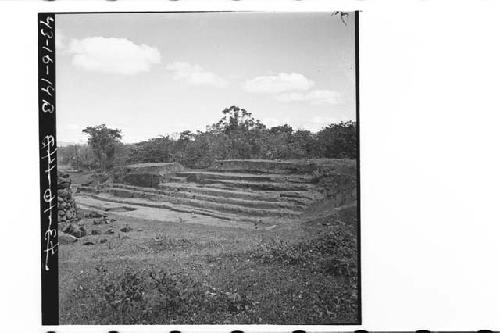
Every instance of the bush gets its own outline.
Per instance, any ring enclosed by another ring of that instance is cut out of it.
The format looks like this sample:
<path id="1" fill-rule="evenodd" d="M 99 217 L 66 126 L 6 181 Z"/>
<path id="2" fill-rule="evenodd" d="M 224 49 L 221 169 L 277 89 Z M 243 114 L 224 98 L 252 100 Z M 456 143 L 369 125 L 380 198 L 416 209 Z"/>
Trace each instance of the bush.
<path id="1" fill-rule="evenodd" d="M 59 165 L 68 165 L 72 168 L 78 170 L 93 170 L 98 168 L 98 161 L 96 160 L 92 151 L 88 145 L 68 145 L 70 146 L 58 147 L 57 156 Z"/>
<path id="2" fill-rule="evenodd" d="M 308 267 L 313 270 L 336 276 L 356 277 L 357 248 L 354 233 L 341 230 L 333 230 L 328 234 L 321 237 L 295 244 L 291 244 L 282 240 L 273 240 L 269 243 L 262 244 L 258 250 L 253 251 L 248 254 L 250 258 L 264 264 L 274 264 L 298 266 Z"/>
<path id="3" fill-rule="evenodd" d="M 330 158 L 356 158 L 358 149 L 357 142 L 357 124 L 351 120 L 346 122 L 343 122 L 331 124 L 327 127 L 318 132 L 317 137 L 321 157 Z"/>
<path id="4" fill-rule="evenodd" d="M 343 205 L 357 200 L 357 177 L 353 175 L 338 173 L 337 170 L 331 170 L 327 169 L 323 170 L 313 170 L 313 175 L 312 182 L 318 185 L 318 186 L 324 194 L 326 198 L 335 200 L 334 205 L 337 206 Z"/>

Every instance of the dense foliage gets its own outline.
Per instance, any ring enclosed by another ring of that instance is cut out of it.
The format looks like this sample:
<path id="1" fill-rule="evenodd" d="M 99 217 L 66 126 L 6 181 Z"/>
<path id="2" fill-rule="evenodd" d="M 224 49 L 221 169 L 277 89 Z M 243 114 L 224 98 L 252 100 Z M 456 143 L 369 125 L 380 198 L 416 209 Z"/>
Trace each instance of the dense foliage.
<path id="1" fill-rule="evenodd" d="M 114 159 L 117 148 L 121 138 L 121 130 L 117 129 L 111 129 L 105 126 L 105 123 L 98 126 L 88 127 L 82 130 L 82 132 L 88 135 L 88 144 L 94 154 L 95 158 L 97 161 L 100 169 L 111 169 L 114 165 Z"/>
<path id="2" fill-rule="evenodd" d="M 73 146 L 63 147 L 59 150 L 60 162 L 81 169 L 90 169 L 95 168 L 106 169 L 113 165 L 118 165 L 143 162 L 178 162 L 188 167 L 197 168 L 205 168 L 218 159 L 285 159 L 308 158 L 357 158 L 357 124 L 352 121 L 333 123 L 316 133 L 306 130 L 296 130 L 287 124 L 268 128 L 261 121 L 257 120 L 247 111 L 236 106 L 232 106 L 222 111 L 223 117 L 217 122 L 207 127 L 205 131 L 192 132 L 188 130 L 181 132 L 177 139 L 171 136 L 162 136 L 134 144 L 126 145 L 120 143 L 121 132 L 109 129 L 104 125 L 88 128 L 83 131 L 90 135 L 89 141 L 90 151 L 88 146 Z M 88 152 L 93 151 L 93 155 Z"/>

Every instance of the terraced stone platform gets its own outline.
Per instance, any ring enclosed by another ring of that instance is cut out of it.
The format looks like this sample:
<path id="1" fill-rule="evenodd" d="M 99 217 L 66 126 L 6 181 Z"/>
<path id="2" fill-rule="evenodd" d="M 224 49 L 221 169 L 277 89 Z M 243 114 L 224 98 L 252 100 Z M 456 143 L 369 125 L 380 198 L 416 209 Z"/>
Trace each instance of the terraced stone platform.
<path id="1" fill-rule="evenodd" d="M 208 170 L 189 170 L 179 167 L 167 172 L 163 169 L 156 187 L 140 187 L 134 181 L 128 184 L 118 183 L 98 187 L 82 186 L 78 188 L 77 202 L 79 197 L 82 204 L 92 201 L 94 206 L 97 202 L 119 204 L 129 207 L 145 207 L 177 212 L 208 216 L 226 221 L 266 222 L 284 219 L 292 219 L 300 216 L 303 210 L 325 196 L 316 183 L 313 172 L 325 166 L 344 174 L 349 174 L 351 168 L 355 169 L 355 164 L 347 167 L 345 160 L 313 161 L 228 160 L 230 161 L 218 161 Z M 143 164 L 146 169 L 145 174 L 154 173 L 155 169 Z M 140 175 L 140 167 L 135 166 L 134 172 Z"/>

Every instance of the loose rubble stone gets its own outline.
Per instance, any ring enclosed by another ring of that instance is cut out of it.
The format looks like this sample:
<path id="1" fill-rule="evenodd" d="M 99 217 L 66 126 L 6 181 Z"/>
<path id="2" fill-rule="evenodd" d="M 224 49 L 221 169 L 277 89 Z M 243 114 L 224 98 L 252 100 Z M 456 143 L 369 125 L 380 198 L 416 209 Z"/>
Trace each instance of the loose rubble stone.
<path id="1" fill-rule="evenodd" d="M 72 196 L 71 185 L 71 181 L 68 174 L 58 172 L 57 186 L 58 190 L 58 214 L 60 222 L 74 222 L 78 220 L 77 207 L 76 203 Z"/>
<path id="2" fill-rule="evenodd" d="M 113 229 L 109 229 L 104 233 L 107 234 L 114 234 L 115 233 Z"/>
<path id="3" fill-rule="evenodd" d="M 58 240 L 59 244 L 64 245 L 72 244 L 73 243 L 77 241 L 78 239 L 72 235 L 64 233 L 60 233 L 58 236 Z"/>
<path id="4" fill-rule="evenodd" d="M 78 225 L 71 223 L 73 224 L 69 224 L 63 231 L 68 234 L 72 235 L 78 238 L 84 237 L 87 233 L 85 229 L 82 225 Z"/>
<path id="5" fill-rule="evenodd" d="M 124 232 L 128 232 L 132 230 L 132 228 L 130 226 L 126 225 L 126 226 L 120 229 L 120 231 Z"/>
<path id="6" fill-rule="evenodd" d="M 87 214 L 86 213 L 86 217 L 93 218 L 99 218 L 104 216 L 104 215 L 99 213 L 95 211 L 92 211 Z"/>

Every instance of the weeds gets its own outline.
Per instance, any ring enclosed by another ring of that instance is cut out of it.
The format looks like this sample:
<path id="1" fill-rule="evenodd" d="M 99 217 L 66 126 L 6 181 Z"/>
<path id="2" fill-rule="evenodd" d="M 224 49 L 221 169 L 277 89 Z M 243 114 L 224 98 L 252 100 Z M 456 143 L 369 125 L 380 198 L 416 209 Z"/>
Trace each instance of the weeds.
<path id="1" fill-rule="evenodd" d="M 334 217 L 323 217 L 314 222 L 322 226 L 321 235 L 312 233 L 298 242 L 292 242 L 276 237 L 258 244 L 254 250 L 239 252 L 214 251 L 209 255 L 199 253 L 189 259 L 197 263 L 196 268 L 183 264 L 168 270 L 145 264 L 110 265 L 103 262 L 88 271 L 77 275 L 71 285 L 70 294 L 62 300 L 61 322 L 75 324 L 226 324 L 230 323 L 249 324 L 330 324 L 353 323 L 357 321 L 359 299 L 358 290 L 356 226 L 352 212 L 347 211 Z M 159 233 L 156 238 L 143 242 L 144 250 L 167 254 L 171 252 L 214 247 L 219 243 L 196 241 L 183 237 L 171 238 Z"/>
<path id="2" fill-rule="evenodd" d="M 257 249 L 246 254 L 250 259 L 263 264 L 269 264 L 299 266 L 305 267 L 317 272 L 322 272 L 329 275 L 350 277 L 357 275 L 357 250 L 355 237 L 347 230 L 338 228 L 320 237 L 295 244 L 291 244 L 281 239 L 275 240 L 265 243 L 261 243 Z"/>
<path id="3" fill-rule="evenodd" d="M 243 295 L 210 287 L 180 273 L 168 273 L 160 269 L 152 268 L 134 272 L 129 266 L 120 274 L 114 274 L 107 270 L 103 265 L 96 267 L 93 279 L 86 276 L 79 281 L 78 285 L 73 291 L 73 298 L 79 302 L 71 305 L 76 310 L 72 314 L 71 322 L 76 323 L 123 324 L 198 323 L 224 322 L 233 314 L 247 310 L 253 304 Z"/>

